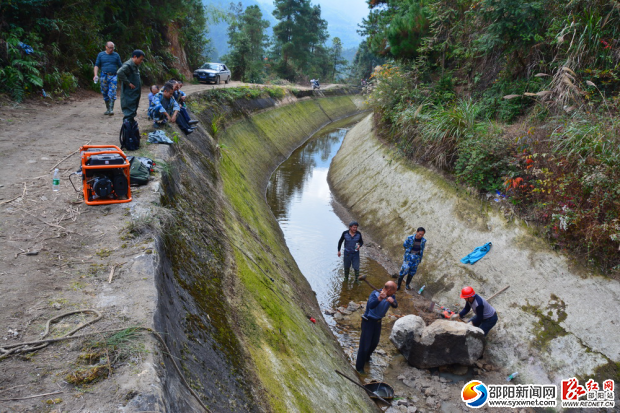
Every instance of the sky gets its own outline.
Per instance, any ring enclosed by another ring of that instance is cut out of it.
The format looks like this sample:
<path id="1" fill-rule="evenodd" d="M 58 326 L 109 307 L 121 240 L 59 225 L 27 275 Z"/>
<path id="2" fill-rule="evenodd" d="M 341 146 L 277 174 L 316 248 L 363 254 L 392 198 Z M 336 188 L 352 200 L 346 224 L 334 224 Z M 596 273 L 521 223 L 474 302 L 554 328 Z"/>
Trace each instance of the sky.
<path id="1" fill-rule="evenodd" d="M 359 23 L 363 20 L 361 19 L 367 16 L 369 10 L 367 5 L 366 0 L 311 0 L 313 4 L 319 4 L 323 7 L 328 7 L 334 9 L 341 10 L 344 14 L 353 18 Z"/>
<path id="2" fill-rule="evenodd" d="M 322 8 L 328 8 L 338 10 L 343 13 L 343 17 L 346 16 L 356 20 L 357 23 L 361 23 L 362 19 L 367 16 L 369 9 L 366 0 L 311 0 L 311 4 L 320 4 Z M 273 4 L 273 0 L 256 0 L 260 3 L 265 4 Z"/>

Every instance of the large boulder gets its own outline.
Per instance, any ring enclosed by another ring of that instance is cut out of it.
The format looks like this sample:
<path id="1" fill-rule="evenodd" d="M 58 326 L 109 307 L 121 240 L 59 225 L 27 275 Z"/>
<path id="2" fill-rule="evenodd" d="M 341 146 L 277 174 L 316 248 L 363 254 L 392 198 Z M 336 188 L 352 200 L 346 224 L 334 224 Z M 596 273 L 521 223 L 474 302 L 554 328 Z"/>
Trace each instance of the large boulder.
<path id="1" fill-rule="evenodd" d="M 394 325 L 390 338 L 392 342 L 404 356 L 410 365 L 419 368 L 432 368 L 452 364 L 473 365 L 482 355 L 484 347 L 483 339 L 484 335 L 482 330 L 469 324 L 446 320 L 437 320 L 426 328 L 423 321 L 419 316 L 409 315 L 398 320 Z"/>

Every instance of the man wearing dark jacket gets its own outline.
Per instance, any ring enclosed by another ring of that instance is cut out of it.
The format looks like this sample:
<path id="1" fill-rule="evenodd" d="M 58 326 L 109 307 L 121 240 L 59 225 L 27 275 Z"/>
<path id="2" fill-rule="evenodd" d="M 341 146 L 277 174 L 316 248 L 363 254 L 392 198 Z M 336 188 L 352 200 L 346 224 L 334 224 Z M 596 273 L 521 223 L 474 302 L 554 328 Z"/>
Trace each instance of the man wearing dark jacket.
<path id="1" fill-rule="evenodd" d="M 371 293 L 367 302 L 365 313 L 362 317 L 360 341 L 356 362 L 356 370 L 361 374 L 365 373 L 364 369 L 365 363 L 369 361 L 372 354 L 379 343 L 381 331 L 381 320 L 386 314 L 389 308 L 397 308 L 398 304 L 396 300 L 395 294 L 397 286 L 393 281 L 387 281 L 382 290 L 375 290 Z"/>
<path id="2" fill-rule="evenodd" d="M 143 51 L 139 50 L 133 50 L 131 59 L 124 63 L 122 67 L 118 70 L 117 75 L 118 80 L 121 84 L 121 106 L 124 116 L 123 120 L 128 120 L 133 121 L 136 117 L 141 94 L 141 82 L 139 69 L 139 65 L 143 62 L 145 55 Z"/>
<path id="3" fill-rule="evenodd" d="M 457 315 L 461 319 L 472 310 L 473 310 L 475 314 L 470 321 L 475 327 L 478 327 L 483 330 L 485 336 L 489 333 L 490 329 L 494 327 L 498 320 L 498 317 L 494 308 L 483 298 L 476 293 L 472 287 L 468 286 L 462 289 L 460 297 L 466 300 L 466 304 L 462 311 Z M 456 318 L 456 315 L 451 316 Z"/>
<path id="4" fill-rule="evenodd" d="M 362 234 L 358 230 L 359 225 L 356 221 L 352 221 L 349 225 L 349 230 L 343 232 L 338 242 L 338 257 L 340 257 L 342 244 L 344 243 L 344 257 L 343 261 L 344 267 L 345 279 L 348 279 L 351 265 L 354 270 L 356 279 L 359 279 L 359 266 L 360 262 L 359 249 L 363 244 Z"/>

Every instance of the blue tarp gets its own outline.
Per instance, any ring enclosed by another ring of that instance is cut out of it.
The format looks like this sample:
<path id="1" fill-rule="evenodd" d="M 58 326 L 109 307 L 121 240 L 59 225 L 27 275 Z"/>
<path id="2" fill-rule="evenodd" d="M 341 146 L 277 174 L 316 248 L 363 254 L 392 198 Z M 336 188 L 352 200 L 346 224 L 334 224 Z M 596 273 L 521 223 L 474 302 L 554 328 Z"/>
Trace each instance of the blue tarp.
<path id="1" fill-rule="evenodd" d="M 490 251 L 492 244 L 490 241 L 482 246 L 475 248 L 473 252 L 469 254 L 460 260 L 462 264 L 472 264 L 472 265 L 478 261 L 486 255 Z"/>

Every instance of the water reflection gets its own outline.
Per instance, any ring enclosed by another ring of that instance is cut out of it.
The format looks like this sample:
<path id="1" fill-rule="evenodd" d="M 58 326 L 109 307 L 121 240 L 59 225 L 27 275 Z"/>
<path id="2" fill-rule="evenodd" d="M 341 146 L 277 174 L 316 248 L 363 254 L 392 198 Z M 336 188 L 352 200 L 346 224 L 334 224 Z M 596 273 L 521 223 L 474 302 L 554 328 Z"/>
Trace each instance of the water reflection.
<path id="1" fill-rule="evenodd" d="M 317 295 L 317 299 L 322 309 L 345 305 L 350 301 L 362 301 L 367 299 L 371 289 L 364 283 L 356 282 L 351 276 L 349 280 L 344 280 L 341 258 L 337 258 L 337 243 L 341 233 L 348 228 L 334 212 L 332 206 L 332 195 L 327 182 L 327 173 L 331 162 L 346 135 L 347 129 L 339 129 L 319 133 L 296 151 L 273 174 L 267 189 L 266 198 L 284 233 L 287 245 L 302 272 Z M 374 285 L 380 286 L 387 275 L 386 271 L 376 262 L 361 255 L 361 274 L 366 275 Z M 359 229 L 363 232 L 363 222 Z M 330 324 L 332 319 L 328 317 Z"/>

